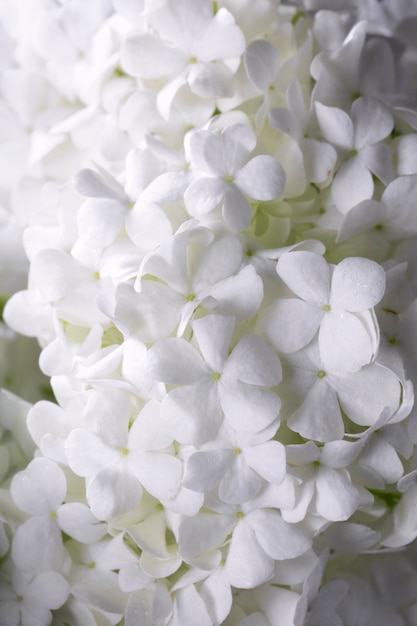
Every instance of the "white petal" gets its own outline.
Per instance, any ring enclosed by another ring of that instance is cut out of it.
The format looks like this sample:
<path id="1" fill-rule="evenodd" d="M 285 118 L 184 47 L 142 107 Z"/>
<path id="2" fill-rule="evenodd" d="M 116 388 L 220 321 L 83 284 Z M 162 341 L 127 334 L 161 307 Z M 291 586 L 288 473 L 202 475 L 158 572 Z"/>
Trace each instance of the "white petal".
<path id="1" fill-rule="evenodd" d="M 42 458 L 32 460 L 25 470 L 19 472 L 14 476 L 10 487 L 12 496 L 16 504 L 24 511 L 32 515 L 40 515 L 55 511 L 65 498 L 67 487 L 65 475 L 61 468 L 53 462 L 48 459 Z"/>
<path id="2" fill-rule="evenodd" d="M 199 293 L 203 291 L 207 291 L 210 287 L 214 287 L 221 281 L 235 274 L 241 266 L 243 255 L 243 251 L 241 243 L 236 236 L 230 236 L 226 235 L 214 240 L 211 244 L 200 249 L 197 259 L 192 264 L 190 261 L 190 273 L 193 273 L 192 286 L 194 293 Z"/>
<path id="3" fill-rule="evenodd" d="M 318 380 L 309 391 L 302 405 L 293 413 L 288 421 L 288 426 L 293 430 L 300 433 L 305 438 L 324 442 L 336 440 L 343 438 L 344 434 L 344 425 L 335 391 L 322 380 Z"/>
<path id="4" fill-rule="evenodd" d="M 178 533 L 179 555 L 186 559 L 195 557 L 217 548 L 223 544 L 225 538 L 233 526 L 233 517 L 224 515 L 203 513 L 200 513 L 193 517 L 184 518 L 181 520 Z"/>
<path id="5" fill-rule="evenodd" d="M 252 213 L 250 205 L 248 201 L 241 192 L 235 185 L 228 185 L 225 192 L 222 211 L 224 220 L 226 224 L 232 232 L 237 233 L 247 228 L 251 222 Z"/>
<path id="6" fill-rule="evenodd" d="M 205 62 L 236 57 L 240 57 L 245 48 L 245 39 L 243 34 L 239 27 L 235 24 L 235 20 L 232 14 L 226 9 L 222 7 L 216 13 L 207 26 L 198 46 L 197 52 L 198 58 Z"/>
<path id="7" fill-rule="evenodd" d="M 285 299 L 277 299 L 267 309 L 261 319 L 261 327 L 267 338 L 277 350 L 286 353 L 291 353 L 299 350 L 308 344 L 314 336 L 320 326 L 320 322 L 323 316 L 323 311 L 313 306 L 307 302 L 293 298 L 287 298 Z"/>
<path id="8" fill-rule="evenodd" d="M 299 528 L 282 520 L 281 516 L 277 511 L 265 509 L 261 509 L 253 512 L 248 517 L 248 523 L 252 528 L 261 547 L 269 556 L 277 560 L 284 560 L 294 558 L 306 552 L 311 546 L 311 539 Z"/>
<path id="9" fill-rule="evenodd" d="M 161 404 L 158 400 L 151 399 L 140 412 L 130 428 L 129 432 L 128 447 L 134 450 L 158 450 L 169 446 L 172 442 L 172 437 L 162 419 L 161 414 Z"/>
<path id="10" fill-rule="evenodd" d="M 234 587 L 251 589 L 267 581 L 273 576 L 274 568 L 274 560 L 266 554 L 259 544 L 253 529 L 243 518 L 237 525 L 234 531 L 230 545 L 227 561 L 227 568 L 230 582 Z"/>
<path id="11" fill-rule="evenodd" d="M 247 501 L 256 496 L 260 489 L 262 482 L 258 474 L 251 469 L 245 462 L 241 455 L 234 455 L 233 461 L 226 470 L 219 485 L 219 497 L 223 502 L 239 504 Z"/>
<path id="12" fill-rule="evenodd" d="M 306 138 L 302 142 L 302 151 L 304 159 L 304 163 L 308 180 L 314 183 L 318 183 L 325 182 L 332 173 L 336 165 L 337 158 L 337 154 L 335 150 L 330 144 L 312 139 Z"/>
<path id="13" fill-rule="evenodd" d="M 249 466 L 269 482 L 278 485 L 282 483 L 285 477 L 286 469 L 285 448 L 280 442 L 274 441 L 269 441 L 255 446 L 245 447 L 243 451 L 244 457 Z"/>
<path id="14" fill-rule="evenodd" d="M 117 462 L 121 456 L 120 452 L 106 443 L 95 433 L 83 428 L 78 428 L 71 431 L 68 437 L 65 445 L 65 449 L 68 460 L 68 464 L 75 473 L 80 476 L 92 476 L 102 469 L 102 468 Z"/>
<path id="15" fill-rule="evenodd" d="M 268 41 L 262 39 L 258 39 L 250 43 L 245 52 L 244 58 L 245 68 L 249 78 L 253 83 L 257 87 L 264 93 L 267 89 L 273 83 L 279 68 L 279 56 L 276 47 Z"/>
<path id="16" fill-rule="evenodd" d="M 199 217 L 207 214 L 219 205 L 223 198 L 227 187 L 225 182 L 218 178 L 202 177 L 193 181 L 186 190 L 184 196 L 184 200 L 187 210 L 191 215 Z"/>
<path id="17" fill-rule="evenodd" d="M 16 566 L 21 569 L 31 572 L 39 572 L 53 570 L 59 570 L 63 564 L 64 554 L 61 532 L 55 520 L 48 515 L 31 517 L 18 527 L 13 539 L 12 550 L 12 558 Z"/>
<path id="18" fill-rule="evenodd" d="M 124 513 L 132 509 L 140 502 L 142 494 L 142 490 L 138 481 L 133 475 L 121 469 L 109 468 L 100 471 L 88 484 L 86 493 L 88 502 L 91 508 L 92 513 L 100 520 L 109 520 L 114 516 Z"/>
<path id="19" fill-rule="evenodd" d="M 318 513 L 326 519 L 330 521 L 338 522 L 346 520 L 354 513 L 358 506 L 359 502 L 359 491 L 351 484 L 349 474 L 344 470 L 335 470 L 321 466 L 317 472 L 316 481 L 316 505 Z"/>
<path id="20" fill-rule="evenodd" d="M 365 200 L 372 198 L 374 187 L 371 173 L 356 155 L 346 161 L 337 173 L 333 181 L 332 188 L 332 195 L 336 205 L 340 212 L 344 214 L 352 207 Z"/>
<path id="21" fill-rule="evenodd" d="M 214 488 L 220 481 L 226 469 L 230 459 L 230 451 L 226 450 L 215 450 L 213 451 L 198 451 L 194 453 L 188 458 L 185 469 L 183 483 L 188 488 L 200 492 L 208 491 Z"/>
<path id="22" fill-rule="evenodd" d="M 228 354 L 229 346 L 233 331 L 235 322 L 235 318 L 217 315 L 210 315 L 194 321 L 192 325 L 202 354 L 206 362 L 214 372 L 221 372 Z"/>
<path id="23" fill-rule="evenodd" d="M 384 295 L 385 289 L 385 271 L 380 265 L 371 260 L 358 257 L 350 257 L 341 261 L 334 270 L 331 285 L 331 293 L 330 304 L 340 309 L 344 309 L 351 312 L 359 312 L 372 308 L 378 304 Z"/>
<path id="24" fill-rule="evenodd" d="M 239 380 L 242 382 L 250 384 L 271 387 L 276 385 L 282 380 L 282 374 L 280 362 L 276 354 L 272 352 L 259 336 L 252 334 L 248 334 L 243 337 L 234 348 L 228 360 L 224 369 L 224 374 L 234 380 Z"/>
<path id="25" fill-rule="evenodd" d="M 132 467 L 144 488 L 152 495 L 160 501 L 164 502 L 174 499 L 180 488 L 180 484 L 182 473 L 182 464 L 179 459 L 167 453 L 151 452 L 142 454 L 140 459 L 133 461 Z"/>
<path id="26" fill-rule="evenodd" d="M 299 297 L 320 307 L 322 307 L 329 302 L 330 282 L 330 273 L 328 264 L 322 256 L 308 251 L 296 251 L 282 255 L 279 259 L 277 266 L 277 273 L 292 291 Z"/>
<path id="27" fill-rule="evenodd" d="M 363 426 L 371 426 L 377 421 L 386 406 L 391 416 L 399 406 L 401 395 L 401 385 L 396 375 L 388 369 L 373 363 L 364 367 L 357 372 L 338 377 L 335 385 L 341 406 L 351 420 Z"/>
<path id="28" fill-rule="evenodd" d="M 257 141 L 255 133 L 249 125 L 239 123 L 230 124 L 224 128 L 221 134 L 221 142 L 223 153 L 223 159 L 225 172 L 232 176 L 236 174 L 238 170 L 247 157 L 254 149 Z"/>
<path id="29" fill-rule="evenodd" d="M 390 183 L 394 178 L 394 161 L 391 146 L 384 143 L 380 143 L 363 148 L 360 154 L 360 159 L 369 170 L 386 185 Z"/>
<path id="30" fill-rule="evenodd" d="M 87 168 L 79 171 L 74 178 L 74 185 L 77 192 L 82 195 L 92 198 L 112 199 L 116 201 L 123 202 L 124 198 L 123 190 L 121 186 L 116 185 L 116 181 L 111 179 L 107 180 L 98 173 L 93 170 Z"/>
<path id="31" fill-rule="evenodd" d="M 234 179 L 235 184 L 247 195 L 252 198 L 261 201 L 270 201 L 276 199 L 283 193 L 286 180 L 286 176 L 282 165 L 275 159 L 268 155 L 258 155 L 253 158 L 238 171 Z"/>
<path id="32" fill-rule="evenodd" d="M 275 419 L 278 417 L 281 405 L 279 397 L 275 393 L 237 381 L 233 383 L 227 380 L 223 386 L 221 378 L 219 384 L 220 402 L 226 418 L 232 427 L 239 431 L 256 433 L 265 428 Z"/>
<path id="33" fill-rule="evenodd" d="M 191 65 L 188 76 L 188 82 L 192 92 L 203 98 L 215 97 L 218 98 L 225 98 L 230 97 L 234 94 L 233 76 L 232 72 L 224 65 L 213 63 L 198 63 Z"/>
<path id="34" fill-rule="evenodd" d="M 199 591 L 200 595 L 205 602 L 214 623 L 222 624 L 231 610 L 233 597 L 230 584 L 228 578 L 227 568 L 218 566 L 202 584 Z"/>
<path id="35" fill-rule="evenodd" d="M 219 282 L 211 288 L 209 297 L 214 298 L 216 302 L 215 310 L 222 315 L 227 316 L 233 316 L 239 320 L 244 320 L 253 316 L 258 310 L 262 301 L 264 291 L 262 280 L 252 265 L 248 265 L 241 270 L 238 274 L 225 279 Z"/>
<path id="36" fill-rule="evenodd" d="M 106 525 L 102 523 L 94 516 L 86 505 L 80 502 L 72 502 L 61 505 L 57 512 L 57 518 L 60 528 L 71 537 L 82 543 L 96 543 L 106 534 L 107 530 Z"/>
<path id="37" fill-rule="evenodd" d="M 127 213 L 125 221 L 126 230 L 130 238 L 138 247 L 146 250 L 150 250 L 154 249 L 172 235 L 172 229 L 170 221 L 163 210 L 155 204 L 148 202 L 140 201 Z"/>
<path id="38" fill-rule="evenodd" d="M 173 614 L 169 622 L 174 626 L 181 626 L 186 624 L 190 624 L 194 621 L 200 625 L 198 626 L 212 626 L 212 622 L 207 611 L 206 606 L 193 584 L 176 591 Z"/>
<path id="39" fill-rule="evenodd" d="M 361 150 L 365 146 L 378 143 L 384 139 L 391 133 L 394 123 L 392 116 L 387 108 L 382 104 L 380 100 L 368 97 L 360 97 L 354 101 L 351 111 L 352 119 L 354 127 L 354 145 L 357 150 Z"/>
<path id="40" fill-rule="evenodd" d="M 319 332 L 319 347 L 321 359 L 326 370 L 333 372 L 357 371 L 364 365 L 370 363 L 373 357 L 373 342 L 364 325 L 355 315 L 348 312 L 337 314 L 331 312 L 326 314 L 323 318 Z"/>
<path id="41" fill-rule="evenodd" d="M 316 113 L 322 135 L 327 142 L 336 147 L 348 150 L 353 148 L 354 131 L 352 122 L 349 116 L 342 110 L 338 108 L 326 106 L 317 101 L 315 104 Z"/>
<path id="42" fill-rule="evenodd" d="M 219 403 L 217 385 L 214 381 L 208 381 L 207 383 L 178 388 L 170 392 L 164 399 L 162 403 L 162 415 L 173 437 L 180 443 L 198 445 L 214 438 L 222 420 L 222 411 Z"/>
<path id="43" fill-rule="evenodd" d="M 70 590 L 69 584 L 68 583 L 63 576 L 56 572 L 44 572 L 36 577 L 30 584 L 25 595 L 25 599 L 30 597 L 33 601 L 37 602 L 50 609 L 56 610 L 64 604 L 68 597 Z"/>
<path id="44" fill-rule="evenodd" d="M 384 222 L 385 220 L 385 212 L 380 203 L 373 200 L 366 200 L 351 208 L 346 215 L 344 220 L 339 230 L 338 241 L 343 241 L 361 232 L 369 230 L 375 226 Z"/>
<path id="45" fill-rule="evenodd" d="M 164 41 L 159 40 L 150 34 L 145 33 L 138 35 L 131 35 L 125 41 L 121 53 L 121 58 L 122 68 L 128 73 L 132 75 L 147 79 L 155 79 L 169 76 L 177 74 L 184 66 L 186 62 L 185 56 L 182 55 L 177 48 Z"/>
<path id="46" fill-rule="evenodd" d="M 182 339 L 167 338 L 156 343 L 148 352 L 148 364 L 149 372 L 155 379 L 168 384 L 191 384 L 209 376 L 209 370 L 198 352 L 186 341 Z"/>

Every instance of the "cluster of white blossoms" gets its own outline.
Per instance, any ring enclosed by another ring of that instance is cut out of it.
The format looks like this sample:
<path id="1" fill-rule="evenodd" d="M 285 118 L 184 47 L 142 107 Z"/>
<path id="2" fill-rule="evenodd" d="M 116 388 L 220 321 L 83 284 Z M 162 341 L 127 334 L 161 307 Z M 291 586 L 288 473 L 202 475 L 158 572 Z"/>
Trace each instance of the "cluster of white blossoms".
<path id="1" fill-rule="evenodd" d="M 4 310 L 0 405 L 0 626 L 370 626 L 417 626 L 417 417 L 413 393 L 417 380 L 417 0 L 308 0 L 296 2 L 269 0 L 0 0 L 0 285 Z M 33 359 L 33 345 L 40 345 L 39 369 Z"/>

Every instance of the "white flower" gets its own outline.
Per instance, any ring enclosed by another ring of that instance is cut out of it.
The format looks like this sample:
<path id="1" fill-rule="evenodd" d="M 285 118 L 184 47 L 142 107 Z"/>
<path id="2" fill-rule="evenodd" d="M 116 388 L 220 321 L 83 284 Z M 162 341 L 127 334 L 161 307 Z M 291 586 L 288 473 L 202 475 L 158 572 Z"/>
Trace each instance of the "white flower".
<path id="1" fill-rule="evenodd" d="M 50 460 L 42 458 L 36 458 L 30 462 L 26 469 L 16 474 L 12 480 L 11 491 L 13 499 L 18 507 L 31 516 L 18 527 L 13 538 L 12 551 L 12 558 L 18 568 L 31 573 L 39 573 L 51 570 L 58 570 L 62 567 L 65 556 L 65 552 L 57 512 L 65 497 L 67 489 L 65 474 L 60 467 Z"/>
<path id="2" fill-rule="evenodd" d="M 233 75 L 239 64 L 239 59 L 244 49 L 244 36 L 237 26 L 231 13 L 222 7 L 214 16 L 211 2 L 207 0 L 181 0 L 178 2 L 168 1 L 158 10 L 151 14 L 150 21 L 157 33 L 132 34 L 126 41 L 122 51 L 122 65 L 127 72 L 145 79 L 165 78 L 169 79 L 158 95 L 158 108 L 164 117 L 169 118 L 172 102 L 183 85 L 188 84 L 192 92 L 201 98 L 233 96 Z"/>
<path id="3" fill-rule="evenodd" d="M 295 251 L 284 255 L 278 260 L 277 273 L 298 298 L 280 298 L 271 304 L 263 320 L 263 330 L 270 341 L 279 350 L 290 353 L 297 351 L 308 344 L 318 331 L 318 343 L 320 355 L 325 369 L 331 371 L 352 372 L 371 362 L 377 351 L 379 335 L 372 309 L 382 298 L 385 287 L 385 272 L 378 264 L 367 259 L 359 258 L 348 258 L 343 260 L 333 270 L 321 256 L 307 251 Z"/>
<path id="4" fill-rule="evenodd" d="M 11 586 L 0 581 L 0 626 L 48 626 L 52 620 L 51 610 L 55 610 L 64 604 L 68 597 L 70 590 L 68 583 L 62 575 L 56 572 L 48 571 L 34 575 L 30 573 L 15 570 L 12 575 Z"/>
<path id="5" fill-rule="evenodd" d="M 192 166 L 198 174 L 186 190 L 184 196 L 185 205 L 190 214 L 197 217 L 203 217 L 221 205 L 223 218 L 227 226 L 234 232 L 242 231 L 249 225 L 251 218 L 251 209 L 247 197 L 261 201 L 269 201 L 278 198 L 283 191 L 285 180 L 285 173 L 279 162 L 269 155 L 261 154 L 255 156 L 245 163 L 249 155 L 256 147 L 257 139 L 253 130 L 247 125 L 238 123 L 226 126 L 219 135 L 209 130 L 201 130 L 192 134 L 189 147 Z"/>
<path id="6" fill-rule="evenodd" d="M 366 98 L 359 98 L 352 104 L 350 117 L 343 110 L 316 102 L 316 113 L 321 131 L 326 141 L 338 150 L 342 163 L 335 176 L 332 186 L 332 196 L 337 207 L 342 213 L 346 213 L 351 207 L 364 200 L 372 197 L 374 186 L 371 174 L 374 174 L 387 185 L 393 177 L 392 157 L 390 147 L 382 142 L 391 133 L 393 126 L 393 119 L 390 113 L 384 105 L 376 99 Z"/>
<path id="7" fill-rule="evenodd" d="M 278 358 L 266 345 L 261 338 L 253 334 L 244 336 L 234 347 L 229 357 L 228 350 L 235 322 L 234 318 L 215 315 L 210 315 L 193 322 L 192 326 L 202 355 L 184 339 L 167 339 L 159 341 L 148 352 L 148 362 L 151 373 L 156 380 L 178 386 L 167 394 L 162 403 L 162 413 L 172 434 L 177 441 L 184 443 L 203 443 L 215 437 L 223 418 L 237 431 L 256 434 L 278 417 L 280 404 L 278 396 L 267 388 L 277 385 L 281 378 L 281 367 Z M 203 406 L 200 399 L 205 398 Z"/>
<path id="8" fill-rule="evenodd" d="M 163 501 L 174 498 L 179 488 L 182 468 L 179 460 L 174 457 L 169 447 L 173 439 L 160 423 L 159 433 L 153 426 L 154 419 L 160 421 L 158 403 L 154 402 L 148 403 L 136 417 L 130 427 L 131 411 L 127 395 L 121 391 L 109 388 L 105 390 L 98 390 L 92 394 L 86 408 L 85 418 L 90 429 L 74 429 L 68 436 L 65 447 L 70 467 L 77 475 L 88 477 L 86 495 L 92 511 L 99 519 L 109 519 L 134 507 L 141 499 L 143 486 L 151 493 Z M 104 404 L 106 409 L 97 414 L 97 408 Z M 118 420 L 113 419 L 117 413 Z"/>

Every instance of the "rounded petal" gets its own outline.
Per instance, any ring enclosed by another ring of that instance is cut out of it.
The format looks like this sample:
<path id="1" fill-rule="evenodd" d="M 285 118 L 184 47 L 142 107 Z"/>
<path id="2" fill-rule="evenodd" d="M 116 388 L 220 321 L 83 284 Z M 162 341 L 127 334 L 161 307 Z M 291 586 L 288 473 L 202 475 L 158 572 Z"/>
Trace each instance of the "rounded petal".
<path id="1" fill-rule="evenodd" d="M 281 364 L 276 354 L 270 350 L 261 337 L 253 334 L 247 334 L 237 344 L 233 350 L 225 366 L 223 373 L 233 380 L 238 380 L 248 384 L 272 387 L 278 384 L 282 378 Z"/>
<path id="2" fill-rule="evenodd" d="M 379 418 L 383 410 L 388 407 L 391 416 L 400 404 L 402 391 L 399 379 L 393 372 L 377 364 L 372 363 L 355 372 L 338 377 L 335 386 L 341 406 L 349 418 L 354 422 L 362 426 L 372 426 Z"/>
<path id="3" fill-rule="evenodd" d="M 268 155 L 258 155 L 253 158 L 238 171 L 234 179 L 234 183 L 247 195 L 251 198 L 261 201 L 270 201 L 276 199 L 283 193 L 286 180 L 286 176 L 282 165 L 275 159 Z"/>
<path id="4" fill-rule="evenodd" d="M 56 572 L 51 571 L 40 574 L 31 582 L 25 594 L 25 600 L 33 599 L 34 602 L 41 604 L 49 609 L 56 610 L 64 604 L 68 597 L 70 590 L 69 584 L 68 583 L 63 576 Z"/>
<path id="5" fill-rule="evenodd" d="M 305 438 L 318 441 L 325 442 L 337 440 L 343 438 L 344 434 L 344 425 L 339 405 L 337 399 L 336 392 L 322 380 L 318 379 L 317 381 L 309 391 L 301 406 L 295 411 L 288 420 L 288 427 L 299 433 Z"/>
<path id="6" fill-rule="evenodd" d="M 308 251 L 294 251 L 282 255 L 279 260 L 277 266 L 277 273 L 290 289 L 299 297 L 320 307 L 328 304 L 330 292 L 330 272 L 328 264 L 322 256 Z"/>
<path id="7" fill-rule="evenodd" d="M 173 338 L 163 339 L 152 346 L 148 353 L 148 366 L 150 375 L 157 380 L 169 384 L 183 384 L 188 385 L 196 382 L 209 376 L 209 369 L 199 354 L 186 340 Z"/>
<path id="8" fill-rule="evenodd" d="M 142 490 L 138 481 L 133 475 L 128 472 L 118 468 L 106 468 L 97 473 L 93 479 L 88 484 L 86 492 L 87 500 L 90 506 L 92 513 L 100 520 L 109 520 L 115 516 L 126 512 L 133 508 L 140 502 L 142 495 Z"/>
<path id="9" fill-rule="evenodd" d="M 217 207 L 223 199 L 227 187 L 225 182 L 219 178 L 203 177 L 195 180 L 188 186 L 184 194 L 184 200 L 186 208 L 190 215 L 198 217 L 205 215 Z"/>
<path id="10" fill-rule="evenodd" d="M 245 462 L 241 455 L 232 455 L 235 457 L 224 473 L 219 486 L 219 496 L 222 501 L 226 503 L 237 504 L 243 503 L 256 496 L 260 489 L 262 482 L 258 474 L 251 469 Z"/>
<path id="11" fill-rule="evenodd" d="M 385 291 L 385 271 L 380 265 L 373 261 L 368 259 L 357 257 L 350 257 L 341 261 L 334 270 L 332 278 L 330 304 L 338 309 L 344 309 L 351 312 L 360 312 L 374 307 L 379 303 L 383 296 Z"/>
<path id="12" fill-rule="evenodd" d="M 316 113 L 322 135 L 327 142 L 337 148 L 348 150 L 353 149 L 354 130 L 352 122 L 346 112 L 336 107 L 331 107 L 324 105 L 317 101 L 315 104 Z"/>
<path id="13" fill-rule="evenodd" d="M 198 451 L 194 453 L 188 458 L 185 469 L 184 474 L 183 484 L 189 489 L 200 492 L 208 491 L 214 488 L 220 481 L 226 469 L 230 459 L 230 450 L 214 450 L 212 451 Z"/>
<path id="14" fill-rule="evenodd" d="M 356 149 L 359 150 L 366 146 L 378 143 L 387 137 L 391 132 L 394 126 L 394 122 L 391 114 L 381 101 L 370 97 L 361 97 L 354 100 L 351 110 L 352 121 L 354 126 L 354 144 Z"/>
<path id="15" fill-rule="evenodd" d="M 164 399 L 162 403 L 162 415 L 173 437 L 180 443 L 198 445 L 214 438 L 222 420 L 222 412 L 219 402 L 217 385 L 213 380 L 206 383 L 177 388 L 170 392 Z"/>
<path id="16" fill-rule="evenodd" d="M 177 494 L 180 488 L 182 472 L 182 464 L 179 459 L 167 453 L 159 452 L 148 452 L 141 455 L 138 459 L 133 461 L 132 468 L 143 486 L 149 493 L 162 502 L 172 500 Z"/>
<path id="17" fill-rule="evenodd" d="M 16 474 L 13 478 L 10 489 L 14 501 L 22 510 L 32 515 L 40 515 L 55 511 L 65 498 L 67 487 L 65 475 L 61 468 L 56 464 L 48 459 L 44 458 L 36 458 L 28 465 L 26 469 Z"/>
<path id="18" fill-rule="evenodd" d="M 324 315 L 319 332 L 318 343 L 321 358 L 325 369 L 331 372 L 336 372 L 357 371 L 364 365 L 370 363 L 374 355 L 374 344 L 370 336 L 363 323 L 355 315 L 345 311 L 338 314 L 328 313 Z"/>
<path id="19" fill-rule="evenodd" d="M 286 465 L 285 448 L 279 441 L 269 441 L 255 446 L 245 447 L 243 452 L 246 463 L 267 481 L 277 485 L 282 483 L 286 474 Z"/>
<path id="20" fill-rule="evenodd" d="M 192 326 L 202 354 L 206 362 L 214 372 L 219 372 L 223 370 L 224 363 L 227 357 L 230 343 L 235 323 L 235 319 L 232 317 L 217 315 L 208 315 L 193 322 Z"/>
<path id="21" fill-rule="evenodd" d="M 146 250 L 152 250 L 154 249 L 172 235 L 172 229 L 170 221 L 163 210 L 158 206 L 150 202 L 139 201 L 127 214 L 125 221 L 126 230 L 133 243 L 140 248 Z"/>
<path id="22" fill-rule="evenodd" d="M 202 98 L 208 98 L 212 97 L 221 98 L 231 97 L 234 93 L 233 74 L 226 66 L 214 63 L 198 63 L 191 66 L 188 76 L 188 81 L 191 91 Z"/>
<path id="23" fill-rule="evenodd" d="M 156 79 L 170 76 L 179 73 L 186 63 L 186 58 L 178 49 L 169 43 L 158 39 L 154 36 L 148 33 L 144 33 L 139 35 L 130 35 L 125 41 L 121 53 L 121 60 L 122 68 L 131 75 L 146 79 Z"/>
<path id="24" fill-rule="evenodd" d="M 249 78 L 254 85 L 264 93 L 267 89 L 273 83 L 278 71 L 280 62 L 278 53 L 276 47 L 268 41 L 262 39 L 258 39 L 250 43 L 245 52 L 244 59 L 245 68 Z"/>
<path id="25" fill-rule="evenodd" d="M 308 180 L 314 183 L 321 183 L 326 181 L 332 173 L 336 165 L 337 159 L 337 154 L 335 150 L 330 144 L 312 139 L 306 138 L 302 141 L 302 150 L 306 172 Z"/>
<path id="26" fill-rule="evenodd" d="M 121 453 L 115 448 L 103 441 L 101 437 L 95 433 L 85 428 L 78 428 L 71 431 L 66 441 L 65 448 L 69 466 L 79 476 L 92 476 L 98 472 L 104 467 L 115 464 L 121 457 Z"/>
<path id="27" fill-rule="evenodd" d="M 336 470 L 322 466 L 318 470 L 316 477 L 316 507 L 319 514 L 329 521 L 338 522 L 346 520 L 355 512 L 359 504 L 359 492 L 351 483 L 349 475 L 346 470 Z"/>
<path id="28" fill-rule="evenodd" d="M 335 203 L 339 211 L 345 214 L 349 209 L 363 201 L 372 198 L 374 186 L 372 175 L 360 159 L 356 155 L 346 161 L 341 167 L 334 178 L 332 186 L 332 195 Z"/>
<path id="29" fill-rule="evenodd" d="M 248 517 L 248 523 L 253 530 L 260 545 L 267 555 L 277 560 L 281 560 L 292 559 L 305 553 L 311 546 L 311 539 L 299 528 L 293 524 L 286 523 L 277 511 L 266 509 L 261 509 L 251 513 Z"/>
<path id="30" fill-rule="evenodd" d="M 320 322 L 323 316 L 323 311 L 313 306 L 307 302 L 293 298 L 287 298 L 285 299 L 277 299 L 267 309 L 261 319 L 261 327 L 266 337 L 277 350 L 284 353 L 290 353 L 295 352 L 306 346 L 312 339 L 320 326 Z"/>
<path id="31" fill-rule="evenodd" d="M 210 297 L 215 299 L 216 303 L 215 310 L 223 316 L 233 316 L 240 321 L 248 319 L 254 315 L 258 310 L 261 304 L 264 292 L 262 280 L 252 265 L 248 265 L 241 270 L 237 275 L 231 276 L 217 283 L 210 291 Z"/>
<path id="32" fill-rule="evenodd" d="M 230 583 L 237 588 L 250 589 L 256 587 L 270 579 L 273 575 L 275 567 L 273 558 L 268 556 L 260 546 L 258 542 L 254 531 L 243 517 L 234 530 L 227 559 L 227 568 Z M 275 541 L 278 535 L 275 534 Z"/>
<path id="33" fill-rule="evenodd" d="M 220 402 L 226 418 L 230 425 L 238 431 L 256 433 L 262 430 L 278 417 L 281 405 L 280 399 L 276 394 L 271 391 L 242 383 L 239 381 L 232 382 L 227 380 L 223 386 L 221 378 L 219 384 L 219 388 Z"/>
<path id="34" fill-rule="evenodd" d="M 58 570 L 62 567 L 65 553 L 62 540 L 61 532 L 55 520 L 48 515 L 43 515 L 30 518 L 18 527 L 13 538 L 12 549 L 12 558 L 16 566 L 20 569 L 30 572 L 39 572 L 53 570 Z"/>
<path id="35" fill-rule="evenodd" d="M 79 542 L 90 544 L 98 542 L 107 533 L 107 526 L 101 522 L 94 516 L 89 508 L 84 504 L 80 502 L 69 502 L 60 506 L 57 512 L 57 518 L 59 526 L 65 533 Z"/>
<path id="36" fill-rule="evenodd" d="M 224 173 L 233 176 L 237 174 L 238 170 L 249 154 L 253 151 L 256 146 L 257 141 L 256 134 L 249 125 L 240 123 L 234 123 L 226 126 L 221 133 L 221 139 Z"/>
<path id="37" fill-rule="evenodd" d="M 245 48 L 245 39 L 243 34 L 239 27 L 235 24 L 235 20 L 232 14 L 222 6 L 217 12 L 210 21 L 205 29 L 204 33 L 198 43 L 197 54 L 198 58 L 205 62 L 208 62 L 223 59 L 229 59 L 240 56 L 243 52 Z"/>
<path id="38" fill-rule="evenodd" d="M 240 232 L 248 227 L 250 223 L 252 215 L 250 204 L 239 189 L 239 188 L 234 185 L 228 185 L 225 192 L 222 212 L 225 223 L 232 232 L 236 233 Z"/>

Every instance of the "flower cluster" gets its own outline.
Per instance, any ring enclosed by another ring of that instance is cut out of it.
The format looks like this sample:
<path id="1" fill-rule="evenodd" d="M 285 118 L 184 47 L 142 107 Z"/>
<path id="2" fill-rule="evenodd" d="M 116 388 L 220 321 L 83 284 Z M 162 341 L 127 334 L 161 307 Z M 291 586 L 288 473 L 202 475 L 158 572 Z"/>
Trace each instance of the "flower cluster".
<path id="1" fill-rule="evenodd" d="M 0 194 L 3 279 L 5 332 L 33 338 L 14 367 L 5 361 L 0 400 L 0 626 L 295 626 L 388 624 L 415 626 L 416 595 L 413 585 L 391 584 L 392 568 L 416 580 L 416 548 L 401 551 L 417 538 L 417 417 L 415 412 L 417 304 L 417 52 L 411 33 L 417 22 L 417 2 L 343 1 L 330 11 L 322 0 L 294 3 L 269 0 L 38 0 L 4 0 L 0 5 Z M 24 360 L 36 341 L 40 345 L 39 373 Z"/>

